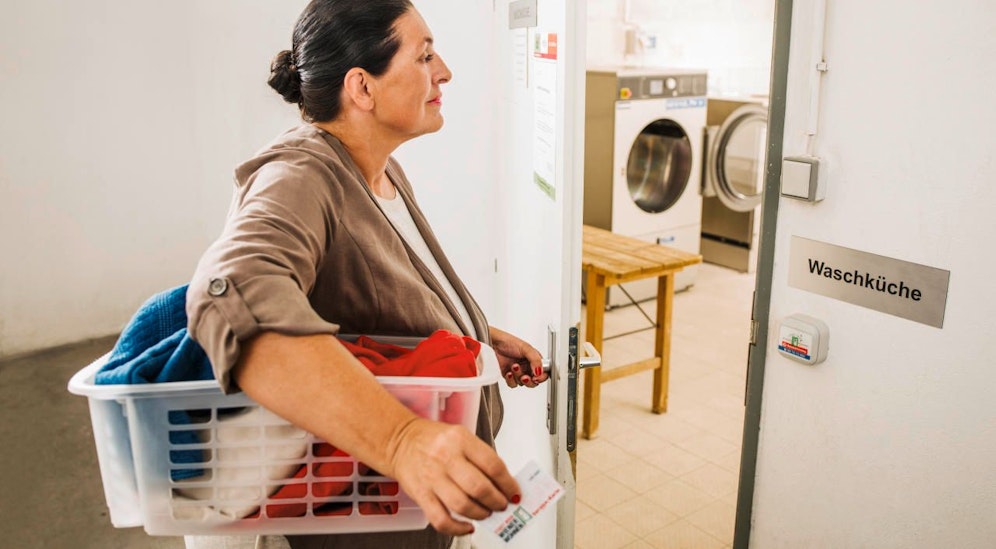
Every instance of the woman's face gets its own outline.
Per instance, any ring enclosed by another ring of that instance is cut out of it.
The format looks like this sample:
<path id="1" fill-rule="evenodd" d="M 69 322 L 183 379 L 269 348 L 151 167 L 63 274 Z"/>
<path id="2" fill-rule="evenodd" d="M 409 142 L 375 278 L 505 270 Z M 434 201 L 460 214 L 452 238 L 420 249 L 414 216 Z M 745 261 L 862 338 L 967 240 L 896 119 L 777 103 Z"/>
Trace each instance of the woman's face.
<path id="1" fill-rule="evenodd" d="M 375 99 L 374 114 L 383 124 L 406 138 L 410 138 L 440 130 L 443 124 L 441 95 L 440 85 L 451 80 L 452 74 L 440 56 L 434 51 L 432 34 L 420 14 L 413 7 L 395 22 L 394 28 L 400 41 L 399 49 L 391 61 L 386 72 L 376 79 L 378 93 Z"/>

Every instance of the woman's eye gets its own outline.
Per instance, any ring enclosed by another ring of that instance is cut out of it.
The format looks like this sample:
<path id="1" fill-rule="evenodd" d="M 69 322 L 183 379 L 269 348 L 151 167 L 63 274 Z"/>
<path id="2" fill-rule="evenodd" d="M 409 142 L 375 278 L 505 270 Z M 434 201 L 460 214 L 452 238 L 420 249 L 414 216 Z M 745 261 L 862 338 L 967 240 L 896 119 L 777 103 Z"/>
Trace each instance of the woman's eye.
<path id="1" fill-rule="evenodd" d="M 435 56 L 434 54 L 427 54 L 423 57 L 423 61 L 426 62 L 430 62 L 430 61 L 434 60 Z"/>

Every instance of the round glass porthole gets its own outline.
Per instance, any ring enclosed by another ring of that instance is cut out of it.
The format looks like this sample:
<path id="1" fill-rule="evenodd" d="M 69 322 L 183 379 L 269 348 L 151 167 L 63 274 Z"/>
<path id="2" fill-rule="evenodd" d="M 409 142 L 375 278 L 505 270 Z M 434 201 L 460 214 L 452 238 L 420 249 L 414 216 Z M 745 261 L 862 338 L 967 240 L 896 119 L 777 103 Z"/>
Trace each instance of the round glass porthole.
<path id="1" fill-rule="evenodd" d="M 690 178 L 693 158 L 691 144 L 687 134 L 680 125 L 670 120 L 657 120 L 646 126 L 636 138 L 630 150 L 626 170 L 629 195 L 635 204 L 644 211 L 651 213 L 663 212 L 675 204 L 684 192 Z"/>
<path id="2" fill-rule="evenodd" d="M 745 212 L 753 210 L 761 203 L 764 185 L 765 164 L 766 156 L 765 152 L 767 133 L 767 109 L 759 105 L 749 104 L 739 108 L 729 115 L 719 129 L 711 145 L 707 170 L 717 196 L 726 207 L 734 211 Z"/>

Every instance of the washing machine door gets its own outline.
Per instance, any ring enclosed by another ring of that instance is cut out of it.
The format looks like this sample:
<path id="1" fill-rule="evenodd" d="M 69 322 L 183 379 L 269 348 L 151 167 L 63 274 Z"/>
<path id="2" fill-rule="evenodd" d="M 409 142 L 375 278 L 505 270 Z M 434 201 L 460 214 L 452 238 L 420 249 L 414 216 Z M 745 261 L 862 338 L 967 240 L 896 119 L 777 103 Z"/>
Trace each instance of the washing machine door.
<path id="1" fill-rule="evenodd" d="M 710 142 L 706 169 L 711 189 L 725 206 L 733 211 L 746 212 L 753 210 L 761 203 L 763 187 L 766 155 L 767 111 L 766 107 L 756 104 L 747 104 L 736 109 L 726 118 Z"/>
<path id="2" fill-rule="evenodd" d="M 636 137 L 629 152 L 626 171 L 628 192 L 634 203 L 643 210 L 649 213 L 659 213 L 668 209 L 676 203 L 688 185 L 692 167 L 692 147 L 688 136 L 684 129 L 674 121 L 663 119 L 648 124 Z"/>

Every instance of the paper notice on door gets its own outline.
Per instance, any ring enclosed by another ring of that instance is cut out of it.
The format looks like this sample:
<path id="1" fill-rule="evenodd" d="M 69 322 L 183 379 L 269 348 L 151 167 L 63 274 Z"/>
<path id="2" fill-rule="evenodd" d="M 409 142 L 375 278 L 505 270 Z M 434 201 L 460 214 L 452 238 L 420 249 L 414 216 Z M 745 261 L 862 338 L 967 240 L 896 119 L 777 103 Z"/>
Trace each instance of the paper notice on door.
<path id="1" fill-rule="evenodd" d="M 518 85 L 528 89 L 528 29 L 517 29 L 513 31 L 513 49 L 514 81 Z"/>
<path id="2" fill-rule="evenodd" d="M 557 109 L 558 95 L 558 70 L 557 63 L 558 55 L 557 34 L 536 31 L 534 35 L 533 71 L 531 75 L 534 87 L 534 126 L 533 131 L 534 183 L 553 200 L 556 196 Z"/>
<path id="3" fill-rule="evenodd" d="M 538 515 L 543 512 L 554 509 L 554 503 L 564 495 L 564 489 L 552 476 L 541 470 L 535 462 L 531 461 L 515 476 L 522 491 L 520 504 L 516 505 L 510 504 L 504 512 L 497 512 L 488 518 L 477 523 L 482 529 L 492 532 L 507 544 L 519 533 Z"/>

